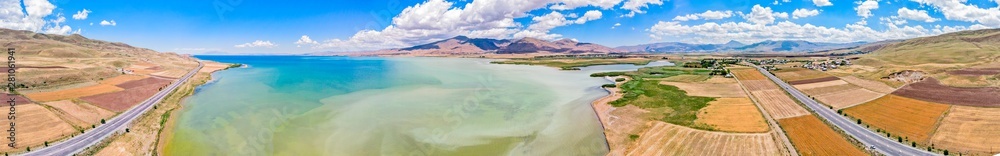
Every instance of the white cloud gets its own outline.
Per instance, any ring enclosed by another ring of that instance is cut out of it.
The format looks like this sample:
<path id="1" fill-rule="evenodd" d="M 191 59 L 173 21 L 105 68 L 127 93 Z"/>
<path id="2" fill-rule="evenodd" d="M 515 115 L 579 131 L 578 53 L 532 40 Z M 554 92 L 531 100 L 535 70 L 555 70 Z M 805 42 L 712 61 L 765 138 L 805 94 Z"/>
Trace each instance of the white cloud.
<path id="1" fill-rule="evenodd" d="M 102 26 L 115 26 L 118 24 L 113 20 L 108 21 L 106 20 L 102 20 L 99 24 Z"/>
<path id="2" fill-rule="evenodd" d="M 821 7 L 828 6 L 832 6 L 833 4 L 829 1 L 831 0 L 812 0 L 812 1 L 815 5 L 816 6 Z"/>
<path id="3" fill-rule="evenodd" d="M 975 5 L 967 4 L 967 0 L 910 0 L 919 3 L 932 6 L 942 13 L 945 17 L 945 19 L 969 22 L 976 22 L 989 27 L 1000 27 L 1000 7 L 986 8 L 981 8 Z"/>
<path id="4" fill-rule="evenodd" d="M 812 9 L 813 10 L 807 9 L 797 9 L 793 11 L 792 15 L 793 19 L 795 19 L 809 17 L 818 15 L 820 13 L 818 10 Z"/>
<path id="5" fill-rule="evenodd" d="M 301 47 L 303 45 L 313 45 L 320 44 L 316 41 L 312 40 L 309 36 L 305 35 L 302 35 L 299 40 L 294 43 L 298 46 L 296 47 Z"/>
<path id="6" fill-rule="evenodd" d="M 619 23 L 615 23 L 611 28 L 612 29 L 616 29 L 614 28 L 618 27 L 622 25 Z"/>
<path id="7" fill-rule="evenodd" d="M 769 24 L 774 22 L 776 18 L 788 18 L 788 14 L 783 12 L 773 12 L 770 7 L 762 7 L 759 5 L 754 5 L 750 13 L 742 15 L 747 21 L 752 23 L 759 24 Z"/>
<path id="8" fill-rule="evenodd" d="M 857 7 L 855 7 L 856 12 L 857 10 L 857 15 L 866 18 L 873 16 L 872 12 L 871 11 L 879 8 L 878 3 L 876 0 L 866 0 L 863 2 L 859 2 Z"/>
<path id="9" fill-rule="evenodd" d="M 912 10 L 905 7 L 901 8 L 897 11 L 899 17 L 906 19 L 917 21 L 930 22 L 935 22 L 939 20 L 939 19 L 929 16 L 927 11 L 923 10 Z"/>
<path id="10" fill-rule="evenodd" d="M 629 10 L 630 12 L 624 15 L 621 16 L 624 17 L 632 17 L 637 14 L 641 14 L 645 13 L 645 11 L 641 9 L 646 8 L 647 8 L 651 5 L 661 5 L 663 4 L 663 0 L 627 0 L 621 7 L 622 9 Z"/>
<path id="11" fill-rule="evenodd" d="M 56 7 L 46 0 L 26 0 L 22 1 L 14 0 L 0 0 L 0 28 L 5 28 L 17 30 L 24 30 L 40 32 L 47 23 L 47 21 L 43 18 L 50 16 L 55 8 Z M 23 3 L 23 7 L 21 7 Z"/>
<path id="12" fill-rule="evenodd" d="M 84 20 L 88 18 L 89 13 L 91 13 L 91 11 L 86 9 L 82 9 L 84 10 L 79 11 L 75 14 L 72 17 L 77 20 Z"/>
<path id="13" fill-rule="evenodd" d="M 843 28 L 836 28 L 812 25 L 813 24 L 798 24 L 788 21 L 784 21 L 768 25 L 743 22 L 736 23 L 736 22 L 721 23 L 709 22 L 698 25 L 683 25 L 678 22 L 671 22 L 662 21 L 649 28 L 650 36 L 654 39 L 661 39 L 667 37 L 692 43 L 724 43 L 731 40 L 737 40 L 751 42 L 757 42 L 765 40 L 804 40 L 816 42 L 846 42 L 869 41 L 878 41 L 890 39 L 901 39 L 932 35 L 947 31 L 955 31 L 942 28 L 927 29 L 921 26 L 905 26 L 901 27 L 893 25 L 887 25 L 887 29 L 882 31 L 878 31 L 862 25 L 854 24 L 848 24 Z M 958 27 L 952 27 L 952 29 L 963 30 L 972 28 Z"/>
<path id="14" fill-rule="evenodd" d="M 708 11 L 701 13 L 683 15 L 673 18 L 673 20 L 678 21 L 698 20 L 700 19 L 711 20 L 715 20 L 727 18 L 734 16 L 732 11 L 718 11 L 708 10 Z"/>
<path id="15" fill-rule="evenodd" d="M 580 7 L 587 6 L 593 6 L 598 7 L 604 9 L 610 9 L 616 5 L 622 2 L 622 0 L 564 0 L 561 2 L 551 6 L 550 9 L 555 10 L 567 10 Z"/>
<path id="16" fill-rule="evenodd" d="M 587 22 L 588 21 L 597 20 L 595 19 L 600 19 L 602 16 L 603 15 L 601 11 L 595 10 L 590 10 L 592 11 L 587 11 L 583 16 L 579 18 L 574 21 L 575 24 L 583 24 Z"/>
<path id="17" fill-rule="evenodd" d="M 461 35 L 476 38 L 515 38 L 521 36 L 536 36 L 547 37 L 562 36 L 557 34 L 548 34 L 548 29 L 566 25 L 577 22 L 568 20 L 565 15 L 560 19 L 541 20 L 547 24 L 537 24 L 537 20 L 527 28 L 514 20 L 529 17 L 528 12 L 560 5 L 566 9 L 573 9 L 573 7 L 594 6 L 605 8 L 611 8 L 621 1 L 611 0 L 556 0 L 534 1 L 484 0 L 475 0 L 461 6 L 454 6 L 454 3 L 442 0 L 429 0 L 422 3 L 407 7 L 393 19 L 390 25 L 380 30 L 362 30 L 345 39 L 331 39 L 320 41 L 314 48 L 335 51 L 360 51 L 403 47 L 426 43 Z M 587 2 L 586 6 L 576 2 Z"/>
<path id="18" fill-rule="evenodd" d="M 271 48 L 277 47 L 277 45 L 269 41 L 268 41 L 257 40 L 253 42 L 236 45 L 233 47 L 240 48 L 252 48 L 256 47 Z"/>
<path id="19" fill-rule="evenodd" d="M 72 32 L 72 28 L 70 26 L 62 25 L 66 20 L 66 18 L 60 13 L 61 14 L 57 14 L 55 19 L 48 21 L 52 24 L 49 26 L 47 26 L 43 28 L 42 33 L 53 34 L 66 35 Z"/>

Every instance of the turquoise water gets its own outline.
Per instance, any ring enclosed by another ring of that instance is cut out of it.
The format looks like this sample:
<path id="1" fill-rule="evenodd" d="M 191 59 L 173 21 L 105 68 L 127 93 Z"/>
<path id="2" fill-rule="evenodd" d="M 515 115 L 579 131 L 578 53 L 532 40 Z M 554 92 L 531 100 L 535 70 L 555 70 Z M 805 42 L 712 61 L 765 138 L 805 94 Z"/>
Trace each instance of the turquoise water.
<path id="1" fill-rule="evenodd" d="M 607 93 L 598 87 L 609 82 L 605 79 L 587 77 L 591 72 L 636 69 L 631 65 L 619 65 L 592 67 L 579 71 L 560 71 L 549 67 L 488 64 L 489 60 L 446 58 L 358 58 L 336 57 L 262 56 L 199 56 L 200 59 L 249 64 L 249 68 L 232 69 L 215 73 L 211 82 L 197 89 L 196 93 L 186 100 L 173 135 L 165 150 L 168 155 L 602 155 L 608 151 L 600 124 L 589 103 Z"/>

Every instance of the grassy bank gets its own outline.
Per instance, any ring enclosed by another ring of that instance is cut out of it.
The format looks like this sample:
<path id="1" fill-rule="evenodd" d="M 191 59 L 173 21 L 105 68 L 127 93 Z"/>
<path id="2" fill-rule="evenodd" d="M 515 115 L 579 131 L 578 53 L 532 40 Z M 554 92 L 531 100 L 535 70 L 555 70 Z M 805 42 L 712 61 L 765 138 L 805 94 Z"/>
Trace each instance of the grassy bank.
<path id="1" fill-rule="evenodd" d="M 609 103 L 611 106 L 620 107 L 628 105 L 632 105 L 651 111 L 652 117 L 665 122 L 699 129 L 711 130 L 714 128 L 708 125 L 695 124 L 698 111 L 707 106 L 709 102 L 716 100 L 710 97 L 688 96 L 686 92 L 674 86 L 664 85 L 659 84 L 660 80 L 657 79 L 681 75 L 707 75 L 712 71 L 703 69 L 684 68 L 676 67 L 647 67 L 636 70 L 638 71 L 597 73 L 590 75 L 594 77 L 615 76 L 628 76 L 633 79 L 619 86 L 624 94 L 622 98 L 616 100 Z"/>
<path id="2" fill-rule="evenodd" d="M 577 70 L 581 67 L 600 65 L 628 64 L 639 65 L 646 65 L 654 60 L 649 59 L 635 58 L 627 58 L 623 59 L 617 58 L 615 59 L 512 59 L 510 60 L 494 61 L 490 63 L 497 64 L 505 64 L 528 65 L 539 65 L 552 67 L 559 68 L 563 70 Z"/>

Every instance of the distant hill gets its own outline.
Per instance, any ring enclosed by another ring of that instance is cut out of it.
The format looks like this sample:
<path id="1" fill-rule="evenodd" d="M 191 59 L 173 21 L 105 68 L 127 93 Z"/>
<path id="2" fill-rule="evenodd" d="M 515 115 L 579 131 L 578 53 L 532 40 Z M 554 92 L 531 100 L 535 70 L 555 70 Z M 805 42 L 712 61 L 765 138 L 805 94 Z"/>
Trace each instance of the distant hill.
<path id="1" fill-rule="evenodd" d="M 983 30 L 963 31 L 933 36 L 910 39 L 900 42 L 887 45 L 875 51 L 870 58 L 893 64 L 902 65 L 914 65 L 931 63 L 936 64 L 974 64 L 999 61 L 1000 57 L 1000 29 L 985 29 Z"/>
<path id="2" fill-rule="evenodd" d="M 458 36 L 451 38 L 411 47 L 364 52 L 350 53 L 353 55 L 453 55 L 476 54 L 489 54 L 493 53 L 500 54 L 523 54 L 544 52 L 557 53 L 599 53 L 624 52 L 621 50 L 607 47 L 602 45 L 590 43 L 582 43 L 568 39 L 564 39 L 556 41 L 548 41 L 540 39 L 528 37 L 516 40 L 504 39 L 472 38 L 464 36 Z M 345 53 L 331 52 L 318 52 L 309 55 L 339 55 Z"/>
<path id="3" fill-rule="evenodd" d="M 865 42 L 843 43 L 821 43 L 796 40 L 773 41 L 769 40 L 748 45 L 735 41 L 731 41 L 725 44 L 694 44 L 675 42 L 668 42 L 628 46 L 616 47 L 618 49 L 630 52 L 643 52 L 666 53 L 678 53 L 701 52 L 811 52 L 846 48 L 859 46 L 865 44 Z"/>

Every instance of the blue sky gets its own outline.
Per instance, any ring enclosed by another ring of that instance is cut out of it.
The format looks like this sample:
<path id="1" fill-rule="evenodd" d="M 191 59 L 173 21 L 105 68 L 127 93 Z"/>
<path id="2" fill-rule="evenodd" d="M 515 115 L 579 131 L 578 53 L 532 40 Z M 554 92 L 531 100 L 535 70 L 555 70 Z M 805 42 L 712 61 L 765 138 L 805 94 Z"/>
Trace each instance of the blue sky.
<path id="1" fill-rule="evenodd" d="M 0 0 L 0 27 L 56 34 L 78 33 L 90 38 L 119 42 L 161 51 L 195 54 L 217 52 L 258 54 L 269 53 L 302 53 L 324 51 L 362 51 L 411 46 L 460 35 L 489 38 L 512 38 L 533 37 L 552 40 L 566 38 L 606 45 L 610 47 L 658 42 L 723 43 L 732 40 L 749 43 L 767 40 L 803 40 L 819 42 L 848 42 L 911 38 L 962 30 L 1000 27 L 1000 0 L 774 0 L 736 0 L 714 1 L 690 0 L 544 0 L 522 1 L 494 0 L 410 0 L 364 1 L 343 0 L 327 1 L 291 1 L 283 2 L 244 0 L 217 0 L 205 1 L 183 0 L 168 1 L 66 0 Z"/>

